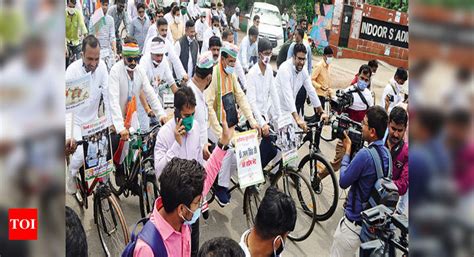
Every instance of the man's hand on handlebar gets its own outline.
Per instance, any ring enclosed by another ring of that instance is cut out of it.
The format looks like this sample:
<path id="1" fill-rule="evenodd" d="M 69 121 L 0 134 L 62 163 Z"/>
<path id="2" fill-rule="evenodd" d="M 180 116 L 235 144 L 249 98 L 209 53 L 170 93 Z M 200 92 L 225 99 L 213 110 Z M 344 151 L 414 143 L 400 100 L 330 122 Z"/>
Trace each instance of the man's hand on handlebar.
<path id="1" fill-rule="evenodd" d="M 126 129 L 122 130 L 119 134 L 120 134 L 120 140 L 127 141 L 129 139 L 130 135 L 128 129 Z"/>

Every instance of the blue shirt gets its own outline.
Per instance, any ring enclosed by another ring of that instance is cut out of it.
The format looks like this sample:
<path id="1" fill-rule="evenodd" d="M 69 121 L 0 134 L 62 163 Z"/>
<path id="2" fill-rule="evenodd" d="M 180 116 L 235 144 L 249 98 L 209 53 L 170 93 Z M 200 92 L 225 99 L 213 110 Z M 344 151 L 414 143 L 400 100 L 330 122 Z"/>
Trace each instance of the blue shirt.
<path id="1" fill-rule="evenodd" d="M 350 186 L 351 188 L 349 192 L 345 211 L 345 215 L 352 221 L 360 221 L 361 217 L 360 212 L 363 211 L 363 203 L 367 202 L 371 191 L 377 179 L 377 176 L 374 162 L 367 148 L 363 148 L 357 152 L 352 161 L 351 160 L 349 155 L 344 155 L 341 165 L 339 184 L 341 188 L 345 189 Z M 382 149 L 385 148 L 383 140 L 377 140 L 368 146 L 374 146 L 382 156 L 383 161 L 383 170 L 385 175 L 388 170 L 389 162 L 389 151 Z"/>

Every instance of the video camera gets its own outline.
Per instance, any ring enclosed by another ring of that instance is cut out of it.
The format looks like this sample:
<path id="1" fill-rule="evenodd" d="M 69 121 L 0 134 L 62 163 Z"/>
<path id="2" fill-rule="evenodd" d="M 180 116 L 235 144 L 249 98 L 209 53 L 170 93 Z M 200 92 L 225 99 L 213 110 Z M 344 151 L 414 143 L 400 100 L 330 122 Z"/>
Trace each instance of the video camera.
<path id="1" fill-rule="evenodd" d="M 364 211 L 361 214 L 363 222 L 360 238 L 363 243 L 361 243 L 359 257 L 390 256 L 395 256 L 395 248 L 408 255 L 408 220 L 405 215 L 395 214 L 387 207 L 383 205 L 379 205 Z M 400 235 L 398 239 L 394 237 L 399 234 Z M 401 232 L 396 233 L 397 229 Z"/>
<path id="2" fill-rule="evenodd" d="M 353 147 L 356 151 L 363 147 L 362 130 L 362 125 L 359 123 L 349 118 L 347 114 L 336 115 L 336 119 L 332 123 L 331 128 L 332 126 L 332 138 L 344 139 L 344 131 L 347 131 L 349 138 L 351 139 Z"/>
<path id="3" fill-rule="evenodd" d="M 344 91 L 340 89 L 336 91 L 336 99 L 331 99 L 331 108 L 337 112 L 342 112 L 346 109 L 353 104 L 354 100 L 353 94 L 350 92 L 344 92 Z"/>

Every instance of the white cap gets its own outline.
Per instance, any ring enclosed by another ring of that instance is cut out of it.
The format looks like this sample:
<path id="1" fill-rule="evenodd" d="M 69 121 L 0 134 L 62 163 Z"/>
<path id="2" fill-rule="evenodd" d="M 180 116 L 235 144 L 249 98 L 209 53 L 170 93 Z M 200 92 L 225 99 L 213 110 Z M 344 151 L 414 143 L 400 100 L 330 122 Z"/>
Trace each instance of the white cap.
<path id="1" fill-rule="evenodd" d="M 166 48 L 166 44 L 163 42 L 151 42 L 151 48 L 150 50 L 151 54 L 165 54 L 167 53 Z"/>
<path id="2" fill-rule="evenodd" d="M 236 7 L 235 10 L 235 12 L 240 12 L 240 11 L 239 7 Z"/>

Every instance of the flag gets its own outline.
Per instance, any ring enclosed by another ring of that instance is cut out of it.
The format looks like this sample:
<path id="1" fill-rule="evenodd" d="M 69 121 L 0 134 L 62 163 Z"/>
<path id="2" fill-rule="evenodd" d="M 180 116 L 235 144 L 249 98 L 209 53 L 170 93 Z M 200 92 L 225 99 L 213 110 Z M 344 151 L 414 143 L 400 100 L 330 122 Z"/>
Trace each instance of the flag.
<path id="1" fill-rule="evenodd" d="M 139 128 L 139 124 L 137 111 L 136 98 L 137 97 L 133 96 L 130 101 L 128 101 L 126 109 L 126 114 L 124 124 L 125 128 L 129 130 L 130 132 L 130 128 L 135 128 L 135 129 Z M 115 153 L 114 154 L 113 160 L 115 165 L 119 165 L 123 163 L 124 160 L 128 154 L 129 150 L 129 142 L 127 141 L 120 140 L 119 145 Z"/>
<path id="2" fill-rule="evenodd" d="M 92 23 L 95 33 L 96 33 L 106 24 L 105 17 L 103 11 L 101 7 L 100 1 L 97 1 L 96 9 L 93 14 L 90 22 Z"/>

